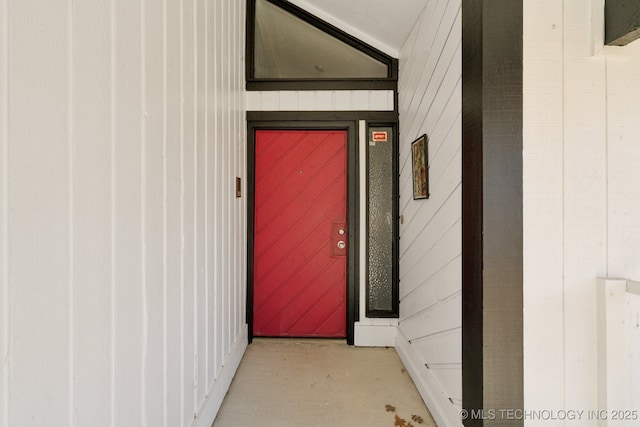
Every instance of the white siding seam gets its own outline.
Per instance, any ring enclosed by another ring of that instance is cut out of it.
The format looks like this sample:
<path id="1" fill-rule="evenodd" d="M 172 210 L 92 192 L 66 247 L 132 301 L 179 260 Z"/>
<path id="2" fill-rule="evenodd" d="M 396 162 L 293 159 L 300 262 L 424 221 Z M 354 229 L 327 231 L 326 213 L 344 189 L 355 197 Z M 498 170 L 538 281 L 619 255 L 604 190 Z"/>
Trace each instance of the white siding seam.
<path id="1" fill-rule="evenodd" d="M 0 96 L 0 154 L 1 165 L 0 170 L 0 233 L 0 295 L 2 299 L 2 305 L 0 339 L 2 339 L 0 355 L 0 385 L 1 389 L 0 396 L 0 426 L 5 427 L 10 427 L 10 394 L 11 342 L 10 335 L 11 331 L 10 322 L 11 316 L 9 270 L 9 217 L 10 213 L 9 204 L 9 97 L 9 31 L 8 27 L 9 13 L 8 0 L 2 0 L 0 18 L 0 55 L 2 55 L 0 74 L 2 78 L 0 91 L 5 96 Z"/>
<path id="2" fill-rule="evenodd" d="M 429 6 L 433 5 L 434 10 L 427 14 L 426 12 L 417 20 L 414 28 L 415 34 L 411 48 L 408 51 L 410 55 L 415 55 L 417 49 L 416 45 L 418 41 L 425 42 L 419 37 L 423 35 L 420 30 L 425 27 L 427 32 L 424 36 L 429 35 L 435 25 L 431 25 L 434 20 L 439 18 L 437 25 L 433 31 L 436 35 L 443 22 L 442 11 L 437 8 L 441 5 L 446 5 L 446 1 L 430 1 Z M 401 76 L 403 83 L 404 81 L 411 82 L 418 81 L 420 76 L 424 70 L 431 54 L 432 49 L 435 42 L 435 37 L 428 38 L 429 46 L 424 48 L 425 54 L 420 56 L 421 61 L 417 61 L 413 60 L 408 62 L 406 76 Z M 406 105 L 411 105 L 416 94 L 416 91 L 411 91 L 411 96 L 402 101 Z"/>
<path id="3" fill-rule="evenodd" d="M 229 253 L 228 250 L 231 242 L 230 231 L 232 227 L 232 213 L 228 195 L 228 188 L 230 168 L 228 160 L 231 156 L 232 144 L 233 139 L 232 126 L 233 111 L 227 111 L 226 124 L 227 144 L 223 144 L 226 148 L 224 157 L 225 161 L 225 165 L 223 177 L 223 192 L 226 210 L 225 220 L 224 247 L 224 253 Z M 231 338 L 231 334 L 233 326 L 233 319 L 231 315 L 232 303 L 231 262 L 227 257 L 224 264 L 224 284 L 226 292 L 225 297 L 225 318 L 227 327 L 224 334 L 224 343 L 225 347 L 224 352 L 225 358 L 230 354 L 232 343 Z M 231 43 L 232 38 L 231 19 L 229 11 L 230 9 L 229 2 L 226 5 L 225 23 L 227 52 L 234 52 L 234 47 Z M 227 61 L 226 85 L 227 101 L 230 105 L 230 98 L 233 96 L 231 82 L 231 74 L 232 72 L 231 61 Z"/>
<path id="4" fill-rule="evenodd" d="M 447 228 L 435 242 L 429 247 L 424 250 L 416 262 L 413 263 L 400 278 L 401 282 L 407 275 L 412 272 L 415 267 L 422 266 L 421 259 L 425 258 L 436 248 L 440 246 L 440 244 L 454 227 L 458 226 L 461 222 L 461 218 L 458 218 L 451 226 Z M 402 299 L 406 297 L 411 294 L 412 290 L 400 298 Z M 430 277 L 425 278 L 424 283 L 429 280 L 433 276 L 428 276 Z M 455 257 L 451 259 L 452 262 L 455 258 Z M 407 254 L 406 250 L 403 254 Z M 458 257 L 460 254 L 458 252 Z"/>
<path id="5" fill-rule="evenodd" d="M 71 427 L 75 426 L 74 408 L 75 404 L 74 385 L 74 345 L 74 337 L 75 333 L 74 320 L 75 301 L 74 294 L 74 250 L 74 169 L 75 165 L 74 158 L 74 133 L 73 129 L 74 123 L 74 104 L 73 99 L 74 95 L 73 84 L 74 75 L 73 70 L 74 64 L 73 39 L 74 35 L 73 26 L 73 0 L 68 0 L 66 5 L 67 19 L 67 27 L 66 31 L 67 41 L 67 103 L 66 108 L 67 142 L 68 180 L 67 184 L 68 198 L 68 215 L 67 219 L 69 246 L 67 266 L 69 278 L 68 282 L 69 304 L 67 317 L 69 338 L 68 349 L 68 379 L 69 393 L 68 410 L 69 422 Z"/>
<path id="6" fill-rule="evenodd" d="M 457 123 L 458 119 L 461 115 L 461 111 L 460 110 L 451 122 L 439 145 L 437 147 L 436 151 L 428 153 L 429 161 L 430 164 L 434 163 L 437 159 L 437 155 L 444 144 L 448 139 Z M 461 78 L 460 77 L 451 91 L 446 103 L 434 125 L 433 129 L 431 129 L 431 134 L 427 134 L 428 140 L 428 148 L 432 148 L 431 142 L 434 134 L 441 122 L 442 115 L 447 109 L 453 99 L 454 94 L 456 94 L 456 89 L 461 82 Z M 411 167 L 411 151 L 407 149 L 407 155 L 400 159 L 401 164 L 400 167 L 401 174 L 406 173 L 406 169 Z M 407 180 L 404 184 L 406 185 L 411 184 L 411 180 Z M 419 132 L 427 133 L 423 131 L 417 131 Z M 408 199 L 406 203 L 410 203 Z M 416 134 L 411 136 L 417 136 Z"/>
<path id="7" fill-rule="evenodd" d="M 452 121 L 449 128 L 447 132 L 436 149 L 433 153 L 433 158 L 429 161 L 436 161 L 439 153 L 446 140 L 457 121 L 457 117 L 461 116 L 461 110 Z M 453 88 L 450 92 L 445 104 L 445 108 L 441 109 L 440 113 L 436 120 L 437 125 L 441 123 L 442 115 L 443 115 L 447 105 L 450 103 L 453 97 L 457 93 L 456 89 L 462 82 L 462 77 L 460 76 L 457 80 Z M 455 55 L 451 63 L 452 64 L 456 59 Z M 440 93 L 440 86 L 437 93 Z M 461 47 L 460 43 L 457 48 Z M 436 125 L 434 129 L 438 126 Z M 461 143 L 460 148 L 461 150 Z"/>
<path id="8" fill-rule="evenodd" d="M 220 267 L 219 258 L 219 253 L 216 251 L 219 238 L 220 219 L 218 215 L 219 203 L 218 180 L 218 175 L 216 168 L 219 156 L 218 144 L 214 142 L 214 159 L 212 179 L 213 183 L 213 230 L 212 237 L 214 245 L 214 254 L 212 266 L 213 270 L 213 329 L 215 337 L 220 322 L 218 309 L 219 291 L 218 271 Z M 218 72 L 219 61 L 218 55 L 214 55 L 213 60 L 213 78 L 214 84 L 213 111 L 216 113 L 213 115 L 214 125 L 214 141 L 217 136 L 219 128 L 218 117 L 218 104 L 220 93 L 218 82 L 219 77 Z M 218 350 L 220 343 L 220 339 L 215 339 L 213 343 L 213 373 L 212 378 L 214 383 L 218 376 L 218 371 L 217 366 L 222 363 L 218 358 Z M 218 15 L 216 6 L 213 4 L 213 32 L 212 36 L 214 49 L 216 49 L 219 41 L 216 26 Z"/>
<path id="9" fill-rule="evenodd" d="M 457 326 L 445 329 L 435 332 L 421 336 L 411 339 L 408 340 L 409 343 L 412 344 L 418 343 L 425 340 L 452 333 L 453 332 L 462 330 L 462 326 Z"/>
<path id="10" fill-rule="evenodd" d="M 203 200 L 204 212 L 204 258 L 205 262 L 204 271 L 204 306 L 205 310 L 204 317 L 204 337 L 208 341 L 209 333 L 209 272 L 210 274 L 209 251 L 210 234 L 209 229 L 209 205 L 208 201 L 209 193 L 209 109 L 209 48 L 209 2 L 205 2 L 204 7 L 204 38 L 204 93 L 201 95 L 204 96 L 204 136 L 204 187 L 203 192 L 204 196 Z M 204 387 L 205 393 L 205 400 L 208 396 L 209 384 L 209 346 L 207 341 L 202 346 L 204 352 L 205 362 L 205 371 L 204 375 L 205 381 Z"/>
<path id="11" fill-rule="evenodd" d="M 400 297 L 400 302 L 411 296 L 414 293 L 424 286 L 425 286 L 432 282 L 432 279 L 449 266 L 457 260 L 461 258 L 461 253 L 458 254 L 446 262 L 444 263 L 422 282 L 413 288 L 408 292 Z M 437 244 L 445 238 L 449 233 L 445 232 L 437 242 L 425 253 L 421 259 L 427 256 L 431 251 L 431 249 L 437 248 L 439 245 Z M 447 230 L 449 231 L 460 223 L 460 220 Z M 410 267 L 409 271 L 413 270 L 413 267 L 422 264 L 418 261 L 414 266 Z"/>
<path id="12" fill-rule="evenodd" d="M 180 254 L 180 354 L 180 384 L 181 388 L 180 419 L 184 423 L 186 413 L 185 390 L 185 327 L 185 279 L 184 275 L 185 269 L 185 190 L 184 178 L 185 176 L 184 159 L 185 142 L 184 131 L 185 126 L 184 99 L 185 92 L 184 83 L 184 52 L 185 48 L 184 9 L 184 0 L 180 0 L 179 32 L 180 34 L 180 112 L 180 170 L 179 174 L 180 178 Z"/>
<path id="13" fill-rule="evenodd" d="M 427 88 L 431 85 L 431 81 L 437 69 L 440 64 L 440 60 L 447 45 L 447 42 L 451 36 L 454 25 L 450 25 L 447 36 L 444 40 L 440 50 L 438 52 L 438 57 L 435 62 L 433 70 L 429 73 L 425 88 Z M 431 50 L 434 46 L 436 37 L 431 40 L 431 44 L 429 48 L 429 54 L 425 56 L 422 66 L 418 68 L 420 71 L 419 75 L 422 75 L 429 60 L 433 56 Z M 438 34 L 443 23 L 446 12 L 446 6 L 442 16 L 441 14 L 435 34 Z M 413 104 L 418 91 L 414 91 L 411 98 L 407 103 L 409 106 Z M 412 128 L 414 119 L 417 117 L 414 115 L 411 121 L 408 123 L 407 128 Z M 418 105 L 422 105 L 426 91 L 421 94 L 421 98 Z M 460 7 L 452 22 L 455 22 L 461 8 Z M 421 81 L 424 79 L 418 79 Z"/>
<path id="14" fill-rule="evenodd" d="M 168 185 L 167 146 L 168 124 L 168 37 L 167 0 L 162 0 L 162 19 L 163 23 L 162 42 L 162 61 L 163 67 L 162 84 L 163 98 L 162 113 L 163 119 L 162 142 L 162 243 L 163 246 L 162 251 L 162 322 L 162 364 L 163 374 L 162 383 L 163 427 L 168 427 L 168 409 L 169 405 L 168 390 L 168 212 Z"/>
<path id="15" fill-rule="evenodd" d="M 140 0 L 140 76 L 141 80 L 140 85 L 140 100 L 142 112 L 140 131 L 140 178 L 141 184 L 140 210 L 141 228 L 140 232 L 141 246 L 141 277 L 142 331 L 141 374 L 142 378 L 141 385 L 141 407 L 142 421 L 143 425 L 148 425 L 147 404 L 147 365 L 149 340 L 148 297 L 147 271 L 146 206 L 147 191 L 146 172 L 147 121 L 148 117 L 146 97 L 146 0 Z"/>
<path id="16" fill-rule="evenodd" d="M 412 345 L 429 339 L 449 334 L 456 331 L 462 331 L 462 326 L 457 325 L 459 326 L 455 326 L 437 331 L 429 333 L 430 334 L 419 335 L 413 338 L 407 337 L 407 341 Z M 424 357 L 421 357 L 420 363 L 424 366 Z"/>
<path id="17" fill-rule="evenodd" d="M 437 300 L 429 304 L 423 308 L 407 316 L 402 317 L 399 321 L 399 325 L 409 320 L 413 319 L 438 307 L 443 303 L 451 300 L 456 297 L 461 295 L 461 290 L 457 290 L 444 298 L 440 298 Z"/>
<path id="18" fill-rule="evenodd" d="M 197 417 L 199 407 L 198 402 L 199 379 L 198 364 L 198 292 L 200 284 L 198 281 L 198 257 L 199 253 L 198 240 L 198 211 L 200 206 L 199 202 L 198 173 L 198 95 L 198 80 L 200 76 L 198 74 L 198 24 L 197 20 L 198 6 L 198 1 L 194 0 L 192 7 L 192 15 L 191 17 L 193 29 L 192 33 L 193 53 L 192 61 L 193 84 L 193 115 L 192 122 L 193 128 L 193 154 L 192 165 L 193 191 L 193 210 L 192 214 L 193 228 L 192 242 L 193 248 L 193 291 L 192 312 L 193 358 L 193 370 L 192 374 L 193 384 L 193 410 L 194 418 Z"/>
<path id="19" fill-rule="evenodd" d="M 457 192 L 461 187 L 461 182 L 456 185 L 443 201 L 441 205 L 437 208 L 433 214 L 425 224 L 421 231 L 415 237 L 412 241 L 407 247 L 405 251 L 400 255 L 401 258 L 410 251 L 415 243 L 421 241 L 418 237 L 420 233 L 424 231 L 438 215 L 440 212 L 447 204 Z M 408 223 L 410 224 L 415 216 L 419 214 L 419 210 L 416 210 L 409 219 Z"/>
<path id="20" fill-rule="evenodd" d="M 562 327 L 563 337 L 562 344 L 563 378 L 562 383 L 563 393 L 563 398 L 562 407 L 566 407 L 566 399 L 567 365 L 566 356 L 567 352 L 566 345 L 566 326 L 567 322 L 566 315 L 566 311 L 567 303 L 565 298 L 566 292 L 566 283 L 564 279 L 567 273 L 566 266 L 566 246 L 565 241 L 566 233 L 564 225 L 566 222 L 566 214 L 567 208 L 566 203 L 566 128 L 565 124 L 566 114 L 566 95 L 565 91 L 566 85 L 566 56 L 565 52 L 566 34 L 565 29 L 566 25 L 565 4 L 563 0 L 562 5 L 562 61 L 562 106 L 562 153 L 562 195 L 563 199 L 562 206 L 562 278 Z"/>
<path id="21" fill-rule="evenodd" d="M 231 72 L 232 80 L 232 115 L 233 123 L 231 128 L 233 135 L 231 140 L 233 149 L 230 158 L 234 160 L 231 164 L 233 165 L 229 173 L 230 185 L 234 183 L 234 178 L 236 170 L 236 159 L 238 151 L 237 146 L 238 123 L 237 106 L 238 102 L 237 89 L 237 77 L 234 60 Z M 232 337 L 237 336 L 238 330 L 238 326 L 237 306 L 238 296 L 237 281 L 238 277 L 237 272 L 237 260 L 234 255 L 232 263 L 233 263 L 231 274 L 232 276 L 231 282 L 233 285 L 233 298 L 231 306 L 233 311 L 233 320 Z M 235 202 L 231 193 L 231 189 L 232 185 L 228 187 L 229 195 L 229 204 L 231 212 L 232 224 L 232 242 L 237 242 L 237 216 L 235 210 Z M 237 52 L 237 35 L 236 26 L 237 2 L 232 2 L 231 25 L 230 24 L 234 49 L 230 50 L 234 53 L 234 59 Z M 229 253 L 234 253 L 230 249 Z"/>
<path id="22" fill-rule="evenodd" d="M 423 112 L 420 124 L 420 128 L 424 128 L 426 121 L 430 114 L 435 101 L 441 93 L 443 80 L 438 81 L 438 86 L 430 100 L 428 107 L 426 109 L 422 107 L 425 100 L 425 97 L 429 90 L 433 73 L 430 77 L 429 82 L 422 96 L 418 105 L 420 106 L 419 110 Z M 449 75 L 452 65 L 459 60 L 459 56 L 454 54 L 446 67 L 444 74 L 445 76 Z M 461 50 L 462 41 L 460 41 L 456 46 L 456 52 Z M 448 98 L 449 100 L 454 92 L 453 90 L 452 90 Z M 409 127 L 410 130 L 413 127 L 414 123 L 412 122 Z M 434 75 L 437 70 L 437 65 L 434 69 Z M 461 76 L 459 76 L 457 81 L 461 81 Z M 416 119 L 418 115 L 414 115 L 414 119 Z M 440 55 L 445 51 L 443 50 Z"/>
<path id="23" fill-rule="evenodd" d="M 609 253 L 610 249 L 609 238 L 610 234 L 609 211 L 610 213 L 609 197 L 610 191 L 611 193 L 609 174 L 609 158 L 610 150 L 609 143 L 609 111 L 610 107 L 609 98 L 609 58 L 604 58 L 605 88 L 605 105 L 607 106 L 604 119 L 605 121 L 605 159 L 604 164 L 605 172 L 604 174 L 606 185 L 604 197 L 605 199 L 605 209 L 604 213 L 605 233 L 604 239 L 605 253 L 605 277 L 609 277 L 610 265 L 610 257 Z"/>
<path id="24" fill-rule="evenodd" d="M 116 160 L 117 118 L 116 114 L 117 94 L 117 21 L 116 0 L 112 0 L 110 10 L 110 41 L 111 53 L 109 58 L 110 62 L 110 129 L 110 170 L 111 174 L 110 179 L 110 260 L 110 325 L 111 329 L 110 340 L 111 353 L 110 374 L 110 407 L 111 427 L 116 427 L 116 413 L 117 409 L 116 400 L 116 332 L 117 328 L 116 315 L 116 300 L 117 296 L 116 283 L 116 202 L 117 198 L 116 189 Z"/>

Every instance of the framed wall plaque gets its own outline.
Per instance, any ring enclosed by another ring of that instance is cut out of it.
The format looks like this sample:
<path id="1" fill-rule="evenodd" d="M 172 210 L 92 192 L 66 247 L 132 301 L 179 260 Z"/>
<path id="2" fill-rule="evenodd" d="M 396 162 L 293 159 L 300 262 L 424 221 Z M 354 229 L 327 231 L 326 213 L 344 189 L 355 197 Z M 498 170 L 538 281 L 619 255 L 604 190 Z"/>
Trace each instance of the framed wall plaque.
<path id="1" fill-rule="evenodd" d="M 424 134 L 411 143 L 412 152 L 412 161 L 413 183 L 413 199 L 416 200 L 429 198 L 429 182 L 428 171 L 429 167 L 428 162 L 428 142 L 427 135 Z"/>

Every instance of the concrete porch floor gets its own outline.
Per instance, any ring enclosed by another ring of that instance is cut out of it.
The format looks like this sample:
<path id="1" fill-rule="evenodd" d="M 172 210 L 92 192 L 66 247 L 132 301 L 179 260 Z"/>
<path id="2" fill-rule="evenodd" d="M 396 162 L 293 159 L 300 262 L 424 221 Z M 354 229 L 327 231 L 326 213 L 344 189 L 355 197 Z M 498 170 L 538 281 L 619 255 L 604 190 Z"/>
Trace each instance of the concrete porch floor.
<path id="1" fill-rule="evenodd" d="M 330 426 L 431 427 L 436 425 L 412 381 L 393 348 L 366 348 L 349 346 L 342 340 L 260 339 L 255 339 L 249 346 L 212 427 L 258 426 L 262 427 L 277 426 Z"/>

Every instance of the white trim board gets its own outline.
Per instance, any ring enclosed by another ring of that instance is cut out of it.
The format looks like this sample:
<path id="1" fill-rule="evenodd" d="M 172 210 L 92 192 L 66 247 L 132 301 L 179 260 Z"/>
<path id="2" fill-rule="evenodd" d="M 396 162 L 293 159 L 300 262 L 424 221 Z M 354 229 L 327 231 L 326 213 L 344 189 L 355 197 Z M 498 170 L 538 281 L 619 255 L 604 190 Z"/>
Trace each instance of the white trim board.
<path id="1" fill-rule="evenodd" d="M 394 111 L 394 90 L 329 90 L 325 91 L 246 91 L 246 103 L 247 111 Z"/>
<path id="2" fill-rule="evenodd" d="M 224 363 L 221 371 L 217 379 L 209 391 L 207 399 L 203 403 L 199 411 L 199 415 L 193 422 L 192 427 L 211 427 L 226 395 L 248 345 L 248 326 L 245 324 L 241 333 L 238 337 L 230 353 Z"/>
<path id="3" fill-rule="evenodd" d="M 410 375 L 433 418 L 438 426 L 463 427 L 459 413 L 460 409 L 450 402 L 448 397 L 443 392 L 444 388 L 436 378 L 420 362 L 420 357 L 403 334 L 399 327 L 397 330 L 395 349 L 405 367 Z"/>

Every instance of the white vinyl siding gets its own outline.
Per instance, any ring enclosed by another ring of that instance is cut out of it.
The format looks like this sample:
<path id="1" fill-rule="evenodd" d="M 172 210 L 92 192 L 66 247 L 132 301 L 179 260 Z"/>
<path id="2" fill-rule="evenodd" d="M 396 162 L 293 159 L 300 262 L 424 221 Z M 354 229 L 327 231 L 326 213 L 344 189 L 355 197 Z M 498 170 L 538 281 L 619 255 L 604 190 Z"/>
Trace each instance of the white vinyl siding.
<path id="1" fill-rule="evenodd" d="M 244 75 L 245 1 L 209 2 L 202 0 L 161 1 L 39 2 L 0 0 L 0 426 L 210 426 L 246 344 L 245 303 L 246 198 L 235 199 L 235 176 L 245 178 L 246 141 Z"/>
<path id="2" fill-rule="evenodd" d="M 394 91 L 383 90 L 345 90 L 341 91 L 247 91 L 247 111 L 394 111 Z"/>
<path id="3" fill-rule="evenodd" d="M 637 223 L 640 216 L 640 114 L 640 58 L 637 47 L 602 48 L 603 1 L 564 0 L 524 0 L 524 336 L 524 368 L 525 408 L 534 410 L 551 409 L 600 409 L 597 402 L 598 385 L 596 283 L 598 277 L 640 279 L 640 228 Z M 599 425 L 596 419 L 583 419 L 580 424 L 586 427 Z M 526 421 L 527 426 L 542 425 L 535 421 Z"/>
<path id="4" fill-rule="evenodd" d="M 400 226 L 400 313 L 397 348 L 438 424 L 450 426 L 460 425 L 458 414 L 462 397 L 461 366 L 461 145 L 462 138 L 461 129 L 461 5 L 459 1 L 431 0 L 402 49 L 400 57 L 399 101 L 400 123 L 400 213 L 405 221 Z M 428 137 L 430 196 L 428 200 L 412 200 L 412 185 L 411 142 L 425 132 Z"/>

